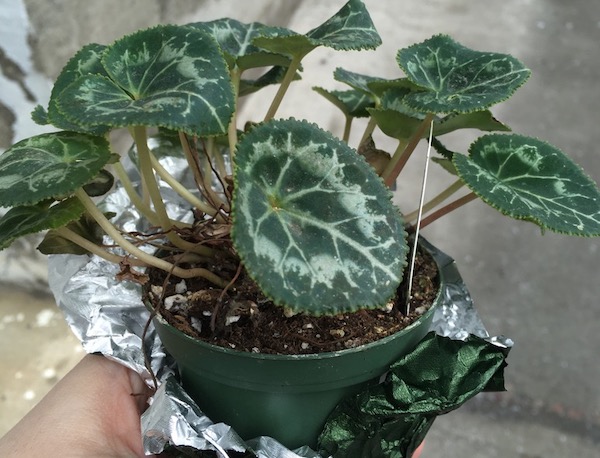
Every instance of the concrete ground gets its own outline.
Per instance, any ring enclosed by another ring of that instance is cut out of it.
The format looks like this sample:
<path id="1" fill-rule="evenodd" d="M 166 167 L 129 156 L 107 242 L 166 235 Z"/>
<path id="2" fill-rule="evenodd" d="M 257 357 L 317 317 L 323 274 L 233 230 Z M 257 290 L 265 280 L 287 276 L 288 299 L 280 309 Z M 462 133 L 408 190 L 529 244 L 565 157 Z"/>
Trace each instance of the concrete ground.
<path id="1" fill-rule="evenodd" d="M 552 234 L 541 235 L 535 226 L 507 219 L 483 204 L 473 203 L 426 230 L 424 235 L 455 258 L 491 334 L 504 334 L 516 341 L 506 372 L 508 393 L 479 396 L 460 410 L 437 419 L 428 438 L 423 457 L 597 457 L 600 453 L 600 367 L 597 354 L 600 317 L 598 270 L 600 241 L 596 239 L 574 239 Z M 364 73 L 389 77 L 397 75 L 393 58 L 397 49 L 443 31 L 472 48 L 512 53 L 533 70 L 533 77 L 512 99 L 493 110 L 497 117 L 520 133 L 543 138 L 569 153 L 596 181 L 600 181 L 600 165 L 596 145 L 600 144 L 597 109 L 600 93 L 600 63 L 596 46 L 600 41 L 600 3 L 587 0 L 492 0 L 485 2 L 462 0 L 402 0 L 365 0 L 385 44 L 376 52 L 339 56 L 329 50 L 317 50 L 305 60 L 305 68 L 318 70 L 290 91 L 279 114 L 307 118 L 339 133 L 342 125 L 320 96 L 301 93 L 301 88 L 317 84 L 329 88 L 338 88 L 329 79 L 330 72 L 337 66 Z M 32 70 L 42 76 L 55 76 L 65 59 L 81 45 L 92 40 L 106 42 L 133 29 L 158 22 L 184 22 L 230 15 L 243 21 L 257 20 L 287 25 L 301 32 L 310 29 L 339 8 L 344 1 L 251 2 L 205 1 L 93 2 L 58 1 L 28 0 L 22 3 L 35 30 L 32 46 Z M 8 286 L 0 294 L 0 365 L 4 369 L 0 384 L 0 434 L 16 421 L 63 372 L 80 357 L 67 330 L 54 315 L 50 320 L 51 301 L 29 297 Z M 416 201 L 416 193 L 401 184 L 397 200 L 411 210 Z M 454 148 L 465 148 L 471 138 L 467 135 L 453 139 Z M 256 101 L 244 107 L 264 113 L 266 104 Z M 431 194 L 445 177 L 434 171 Z M 58 25 L 63 12 L 69 11 L 69 26 Z M 12 124 L 14 135 L 28 130 L 19 123 Z M 115 19 L 114 10 L 123 14 Z M 387 147 L 383 138 L 379 147 Z M 420 170 L 418 162 L 411 170 Z"/>

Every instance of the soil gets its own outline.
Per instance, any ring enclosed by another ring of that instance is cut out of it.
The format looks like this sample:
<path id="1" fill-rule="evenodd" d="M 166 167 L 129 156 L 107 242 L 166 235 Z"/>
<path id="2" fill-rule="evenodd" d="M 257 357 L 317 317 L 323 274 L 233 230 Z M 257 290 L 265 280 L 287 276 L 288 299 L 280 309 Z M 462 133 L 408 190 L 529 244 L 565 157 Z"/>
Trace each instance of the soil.
<path id="1" fill-rule="evenodd" d="M 336 351 L 355 347 L 380 339 L 397 332 L 410 324 L 427 311 L 435 299 L 439 288 L 437 266 L 428 253 L 420 252 L 417 256 L 410 315 L 405 315 L 406 301 L 404 292 L 407 288 L 404 283 L 399 287 L 397 296 L 383 309 L 366 310 L 330 316 L 314 316 L 303 314 L 285 316 L 283 308 L 276 306 L 264 296 L 251 278 L 242 269 L 235 284 L 225 292 L 201 278 L 183 280 L 157 269 L 149 270 L 149 280 L 144 286 L 144 298 L 172 325 L 188 335 L 216 345 L 241 351 L 270 354 L 307 354 Z M 224 261 L 215 266 L 205 266 L 223 278 L 233 278 L 238 268 L 237 263 Z"/>

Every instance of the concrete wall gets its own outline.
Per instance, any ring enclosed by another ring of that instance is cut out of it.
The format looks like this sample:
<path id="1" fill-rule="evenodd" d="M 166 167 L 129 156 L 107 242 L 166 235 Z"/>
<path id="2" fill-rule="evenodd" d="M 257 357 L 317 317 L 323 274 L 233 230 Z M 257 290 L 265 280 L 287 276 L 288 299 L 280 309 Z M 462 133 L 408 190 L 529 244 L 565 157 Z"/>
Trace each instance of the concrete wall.
<path id="1" fill-rule="evenodd" d="M 600 423 L 600 395 L 596 382 L 600 377 L 596 352 L 600 319 L 598 269 L 600 243 L 596 240 L 572 239 L 552 234 L 542 235 L 532 224 L 508 220 L 484 204 L 473 203 L 426 230 L 426 237 L 456 257 L 490 332 L 507 334 L 517 342 L 507 375 L 511 393 L 507 399 L 527 400 L 518 406 L 522 423 L 517 429 L 499 419 L 491 419 L 491 431 L 500 423 L 510 439 L 494 447 L 499 456 L 518 456 L 525 449 L 530 456 L 574 456 L 573 447 L 587 438 L 598 441 L 598 436 L 591 433 Z M 495 115 L 521 133 L 542 137 L 569 153 L 596 181 L 600 181 L 600 163 L 597 150 L 600 140 L 597 122 L 600 26 L 600 2 L 585 0 L 488 0 L 365 0 L 385 44 L 377 52 L 340 55 L 322 48 L 306 58 L 305 69 L 315 69 L 291 90 L 278 114 L 305 117 L 337 133 L 342 125 L 334 110 L 316 94 L 308 94 L 301 89 L 317 84 L 329 88 L 336 88 L 329 78 L 336 65 L 362 73 L 392 77 L 399 74 L 393 59 L 397 49 L 440 32 L 452 34 L 456 39 L 473 48 L 512 53 L 533 69 L 533 77 L 514 99 L 494 109 Z M 67 59 L 82 45 L 94 40 L 106 44 L 122 34 L 161 22 L 186 22 L 231 16 L 246 22 L 257 20 L 273 24 L 287 25 L 304 32 L 341 7 L 343 0 L 330 1 L 136 0 L 131 1 L 31 0 L 4 0 L 0 5 L 0 149 L 11 142 L 41 131 L 27 120 L 33 104 L 47 102 L 51 81 Z M 554 412 L 577 412 L 565 420 L 578 435 L 572 442 L 561 430 L 547 451 L 531 451 L 523 425 L 540 420 L 525 406 L 563 406 Z M 496 456 L 478 438 L 465 435 L 470 456 Z M 416 203 L 416 193 L 401 184 L 397 199 L 411 209 Z M 5 257 L 0 260 L 0 278 L 7 280 L 18 271 Z M 265 113 L 267 103 L 260 100 L 245 104 L 246 117 L 252 112 Z M 470 139 L 468 134 L 454 138 L 452 146 L 462 150 Z M 431 194 L 446 178 L 434 171 Z M 380 146 L 392 148 L 394 143 L 381 139 Z M 417 171 L 422 165 L 417 162 L 410 170 Z M 35 277 L 43 280 L 41 269 Z"/>

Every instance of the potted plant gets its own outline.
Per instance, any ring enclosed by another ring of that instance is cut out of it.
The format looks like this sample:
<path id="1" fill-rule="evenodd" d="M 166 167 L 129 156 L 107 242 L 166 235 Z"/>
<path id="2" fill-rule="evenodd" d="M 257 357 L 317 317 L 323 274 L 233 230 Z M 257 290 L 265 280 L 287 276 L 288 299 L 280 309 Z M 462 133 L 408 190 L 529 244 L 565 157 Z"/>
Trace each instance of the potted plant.
<path id="1" fill-rule="evenodd" d="M 270 432 L 265 425 L 275 417 L 274 436 L 288 446 L 313 445 L 326 417 L 343 397 L 369 385 L 424 338 L 434 306 L 415 306 L 412 285 L 415 248 L 409 253 L 409 233 L 418 242 L 418 229 L 477 197 L 510 217 L 531 221 L 542 228 L 571 235 L 594 236 L 600 235 L 600 194 L 594 182 L 560 150 L 540 140 L 516 134 L 485 134 L 474 141 L 467 154 L 449 151 L 438 138 L 461 129 L 503 132 L 511 130 L 493 117 L 488 108 L 510 97 L 530 76 L 524 65 L 509 55 L 471 50 L 442 34 L 398 51 L 397 61 L 404 74 L 390 80 L 336 68 L 334 79 L 350 87 L 346 90 L 315 89 L 341 110 L 346 122 L 341 139 L 303 119 L 276 119 L 277 111 L 290 84 L 300 75 L 302 59 L 319 45 L 339 50 L 373 49 L 381 41 L 361 1 L 350 0 L 337 14 L 306 34 L 256 23 L 246 24 L 230 19 L 181 26 L 165 25 L 139 31 L 107 46 L 92 44 L 83 47 L 67 64 L 54 85 L 47 111 L 39 106 L 32 115 L 37 122 L 61 129 L 18 142 L 0 157 L 0 205 L 11 208 L 0 221 L 0 248 L 27 234 L 49 230 L 39 248 L 45 253 L 90 253 L 119 264 L 121 279 L 142 283 L 164 344 L 179 361 L 185 388 L 201 397 L 199 404 L 208 414 L 232 423 L 246 437 Z M 454 183 L 416 212 L 403 213 L 391 203 L 391 190 L 418 143 L 428 138 L 439 154 L 434 160 L 456 177 Z M 233 334 L 244 323 L 257 334 L 270 334 L 280 341 L 287 331 L 267 329 L 274 320 L 263 318 L 267 310 L 280 318 L 298 321 L 302 330 L 314 328 L 313 319 L 335 321 L 321 332 L 332 346 L 320 354 L 312 332 L 304 337 L 297 355 L 270 354 L 251 344 L 240 351 Z M 114 225 L 99 198 L 111 190 L 117 180 L 146 223 L 143 233 Z M 273 84 L 278 87 L 268 112 L 240 127 L 236 112 L 239 100 Z M 366 330 L 376 337 L 368 344 L 334 323 L 371 313 L 398 320 L 390 330 L 378 325 Z M 117 154 L 111 145 L 111 131 L 125 127 L 135 142 L 130 154 Z M 177 178 L 159 161 L 162 156 L 184 161 L 190 178 Z M 353 119 L 369 118 L 356 150 L 347 144 Z M 377 148 L 372 135 L 376 129 L 398 141 L 391 155 Z M 164 203 L 166 195 L 184 201 L 191 211 L 177 219 Z M 313 402 L 305 419 L 285 423 L 290 413 L 278 414 L 289 402 L 293 413 Z M 129 160 L 142 185 L 136 189 L 125 166 Z M 226 413 L 218 394 L 233 400 L 234 407 Z M 176 328 L 183 309 L 197 313 Z M 245 422 L 244 407 L 264 413 Z M 444 205 L 460 189 L 467 194 Z M 306 388 L 312 383 L 326 388 Z M 333 399 L 322 391 L 334 391 Z"/>

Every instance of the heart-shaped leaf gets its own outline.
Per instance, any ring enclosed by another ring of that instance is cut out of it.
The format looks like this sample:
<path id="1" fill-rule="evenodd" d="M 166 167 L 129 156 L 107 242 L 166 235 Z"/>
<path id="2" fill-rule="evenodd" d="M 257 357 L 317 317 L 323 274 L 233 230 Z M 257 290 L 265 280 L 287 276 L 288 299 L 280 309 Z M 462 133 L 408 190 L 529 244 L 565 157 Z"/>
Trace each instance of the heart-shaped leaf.
<path id="1" fill-rule="evenodd" d="M 64 226 L 68 223 L 79 218 L 84 213 L 84 208 L 77 198 L 70 198 L 50 206 L 52 201 L 46 201 L 30 206 L 18 206 L 11 209 L 0 219 L 0 249 L 7 248 L 16 238 L 50 229 L 54 229 Z"/>
<path id="2" fill-rule="evenodd" d="M 69 61 L 62 70 L 55 83 L 52 90 L 48 108 L 47 119 L 50 124 L 60 129 L 102 135 L 106 133 L 110 128 L 102 125 L 93 127 L 81 125 L 79 123 L 70 121 L 60 110 L 58 106 L 58 99 L 63 90 L 80 77 L 93 74 L 108 76 L 104 68 L 101 63 L 101 59 L 106 46 L 93 43 L 85 46 L 74 55 Z"/>
<path id="3" fill-rule="evenodd" d="M 264 37 L 258 37 L 253 40 L 253 44 L 260 48 L 276 53 L 298 58 L 301 58 L 317 47 L 322 46 L 328 47 L 338 50 L 352 50 L 373 49 L 381 44 L 381 40 L 363 3 L 359 0 L 350 0 L 333 16 L 324 23 L 304 35 L 296 34 L 284 36 Z"/>
<path id="4" fill-rule="evenodd" d="M 356 152 L 332 135 L 309 123 L 291 119 L 271 121 L 255 127 L 239 141 L 236 159 L 232 237 L 237 251 L 251 276 L 276 303 L 314 314 L 327 314 L 384 305 L 395 293 L 400 282 L 405 264 L 406 244 L 402 220 L 392 203 L 390 193 L 381 180 Z"/>
<path id="5" fill-rule="evenodd" d="M 59 132 L 35 136 L 17 143 L 0 156 L 0 205 L 10 207 L 20 205 L 31 205 L 56 196 L 67 195 L 91 181 L 112 158 L 108 141 L 104 138 L 75 132 Z"/>
<path id="6" fill-rule="evenodd" d="M 397 61 L 410 80 L 425 90 L 409 94 L 405 102 L 416 110 L 433 113 L 470 112 L 483 110 L 510 97 L 529 77 L 530 71 L 519 61 L 510 55 L 488 52 L 481 52 L 470 49 L 458 43 L 446 35 L 437 35 L 427 40 L 399 51 L 397 57 Z"/>
<path id="7" fill-rule="evenodd" d="M 584 236 L 600 236 L 600 192 L 594 182 L 582 172 L 580 168 L 558 149 L 537 139 L 516 135 L 491 134 L 480 138 L 471 145 L 468 157 L 461 154 L 454 154 L 453 161 L 461 179 L 483 200 L 504 214 L 517 219 L 524 219 L 556 232 Z"/>
<path id="8" fill-rule="evenodd" d="M 236 65 L 242 70 L 258 67 L 275 66 L 288 66 L 290 60 L 288 56 L 264 51 L 253 44 L 253 40 L 258 37 L 272 37 L 296 35 L 293 31 L 284 28 L 268 26 L 258 22 L 246 24 L 230 18 L 224 18 L 213 21 L 193 23 L 188 25 L 202 30 L 212 35 L 221 48 L 230 67 Z"/>
<path id="9" fill-rule="evenodd" d="M 234 107 L 233 87 L 230 83 L 227 65 L 214 39 L 205 32 L 191 27 L 166 25 L 140 31 L 119 40 L 105 50 L 102 63 L 109 77 L 98 75 L 85 76 L 78 79 L 61 92 L 58 101 L 59 108 L 71 121 L 90 126 L 105 125 L 120 127 L 139 125 L 156 126 L 183 131 L 191 135 L 206 136 L 217 135 L 226 132 Z"/>

